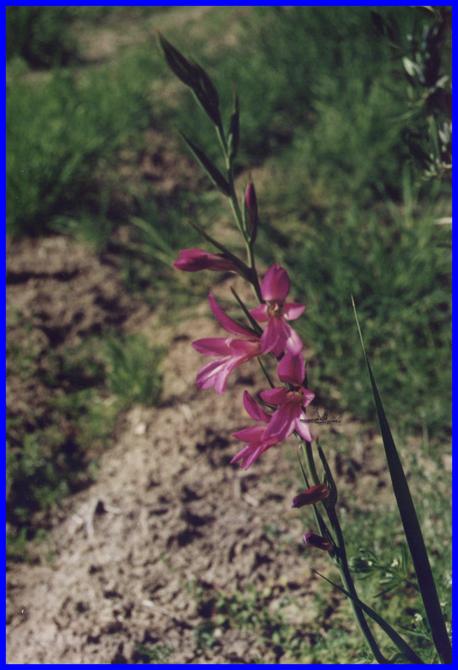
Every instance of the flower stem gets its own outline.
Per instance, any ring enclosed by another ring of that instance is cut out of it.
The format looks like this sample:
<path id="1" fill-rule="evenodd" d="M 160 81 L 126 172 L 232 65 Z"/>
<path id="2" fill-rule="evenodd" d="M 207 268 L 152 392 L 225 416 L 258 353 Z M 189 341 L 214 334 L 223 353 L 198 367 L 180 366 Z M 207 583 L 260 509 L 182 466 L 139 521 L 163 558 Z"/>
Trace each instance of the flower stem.
<path id="1" fill-rule="evenodd" d="M 251 271 L 249 281 L 252 285 L 259 302 L 264 302 L 262 296 L 258 277 L 256 269 L 253 245 L 250 240 L 245 226 L 241 210 L 237 196 L 235 186 L 233 170 L 233 161 L 228 152 L 226 139 L 222 125 L 218 125 L 216 128 L 217 135 L 222 149 L 227 171 L 227 175 L 229 183 L 230 193 L 229 197 L 235 221 L 238 228 L 245 242 L 248 264 Z"/>
<path id="2" fill-rule="evenodd" d="M 342 580 L 348 592 L 356 599 L 358 599 L 356 588 L 351 573 L 348 563 L 344 537 L 334 504 L 330 505 L 324 505 L 330 522 L 334 530 L 337 542 L 337 550 L 334 555 L 334 559 L 339 569 Z M 356 619 L 361 631 L 367 642 L 377 662 L 381 664 L 390 662 L 382 654 L 369 626 L 363 612 L 352 598 L 352 606 Z M 311 443 L 305 442 L 307 460 L 312 479 L 316 485 L 319 481 L 313 454 Z"/>

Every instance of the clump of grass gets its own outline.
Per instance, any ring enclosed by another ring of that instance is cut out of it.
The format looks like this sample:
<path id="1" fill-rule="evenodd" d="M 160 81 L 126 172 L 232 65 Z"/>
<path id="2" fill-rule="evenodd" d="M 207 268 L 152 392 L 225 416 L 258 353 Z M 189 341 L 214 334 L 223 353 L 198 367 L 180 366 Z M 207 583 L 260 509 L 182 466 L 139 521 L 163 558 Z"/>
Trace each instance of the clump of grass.
<path id="1" fill-rule="evenodd" d="M 150 347 L 144 337 L 136 334 L 122 339 L 112 337 L 106 338 L 104 355 L 106 363 L 106 383 L 109 391 L 117 397 L 126 406 L 136 403 L 148 405 L 156 404 L 160 398 L 162 383 L 162 377 L 159 366 L 164 353 L 163 349 Z"/>
<path id="2" fill-rule="evenodd" d="M 75 14 L 70 7 L 35 7 L 17 6 L 6 8 L 7 32 L 7 59 L 18 56 L 26 60 L 33 67 L 50 67 L 58 65 L 65 65 L 77 59 L 78 55 L 77 40 L 71 29 L 71 24 Z"/>
<path id="3" fill-rule="evenodd" d="M 167 660 L 173 652 L 173 648 L 169 645 L 161 643 L 156 643 L 154 644 L 142 644 L 137 646 L 134 653 L 135 658 L 138 662 L 152 664 L 168 662 Z"/>
<path id="4" fill-rule="evenodd" d="M 9 234 L 17 236 L 25 234 L 36 235 L 50 230 L 56 222 L 64 229 L 65 218 L 75 219 L 80 214 L 90 215 L 96 227 L 100 217 L 105 217 L 114 195 L 119 188 L 114 180 L 112 167 L 122 146 L 129 142 L 131 147 L 139 146 L 142 132 L 147 128 L 152 116 L 152 107 L 148 84 L 151 79 L 141 55 L 136 53 L 125 57 L 118 67 L 106 66 L 79 76 L 73 71 L 56 70 L 47 81 L 37 83 L 31 82 L 21 76 L 11 76 L 8 86 L 7 118 L 8 153 L 7 158 L 7 206 Z"/>

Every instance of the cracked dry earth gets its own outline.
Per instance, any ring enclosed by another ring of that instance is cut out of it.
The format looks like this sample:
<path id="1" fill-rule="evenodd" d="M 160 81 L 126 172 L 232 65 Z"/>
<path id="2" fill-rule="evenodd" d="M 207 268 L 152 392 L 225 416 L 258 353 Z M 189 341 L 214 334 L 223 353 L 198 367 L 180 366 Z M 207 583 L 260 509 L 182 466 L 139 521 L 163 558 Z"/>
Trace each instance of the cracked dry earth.
<path id="1" fill-rule="evenodd" d="M 284 594 L 293 596 L 291 604 L 282 611 L 285 622 L 298 628 L 310 644 L 332 624 L 333 615 L 344 605 L 339 597 L 329 594 L 328 607 L 319 612 L 313 594 L 321 586 L 311 572 L 312 567 L 327 572 L 328 562 L 317 550 L 307 554 L 300 542 L 304 527 L 298 512 L 290 509 L 290 500 L 297 487 L 294 442 L 266 454 L 247 473 L 228 462 L 240 445 L 231 438 L 232 431 L 246 424 L 246 417 L 241 406 L 242 388 L 259 389 L 264 384 L 254 361 L 233 377 L 226 395 L 197 391 L 193 380 L 201 359 L 189 344 L 193 338 L 218 332 L 210 316 L 205 302 L 178 324 L 162 327 L 155 314 L 137 311 L 134 321 L 143 323 L 142 330 L 170 346 L 164 365 L 164 390 L 162 404 L 156 408 L 133 407 L 120 423 L 114 445 L 103 454 L 96 483 L 64 501 L 56 516 L 49 538 L 50 556 L 34 564 L 12 564 L 8 576 L 7 658 L 9 663 L 145 663 L 139 649 L 156 644 L 168 645 L 167 663 L 217 662 L 248 662 L 261 658 L 266 662 L 281 662 L 281 656 L 263 648 L 263 642 L 252 630 L 220 629 L 213 647 L 200 649 L 195 634 L 211 614 L 211 598 L 247 592 L 251 587 L 268 594 L 269 611 L 275 612 Z M 332 459 L 343 477 L 342 506 L 352 507 L 354 500 L 377 487 L 382 497 L 386 489 L 382 463 L 375 456 L 371 437 L 356 444 L 352 457 L 353 465 Z M 352 423 L 346 418 L 335 430 L 351 433 Z M 209 597 L 206 603 L 196 597 L 196 587 L 204 588 Z M 355 482 L 352 466 L 362 470 Z"/>

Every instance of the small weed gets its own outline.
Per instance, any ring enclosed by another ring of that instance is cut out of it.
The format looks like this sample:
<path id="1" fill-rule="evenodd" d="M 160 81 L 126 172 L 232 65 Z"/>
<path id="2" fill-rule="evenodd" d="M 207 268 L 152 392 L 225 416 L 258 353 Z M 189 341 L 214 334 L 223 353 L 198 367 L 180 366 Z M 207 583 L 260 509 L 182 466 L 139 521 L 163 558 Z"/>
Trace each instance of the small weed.
<path id="1" fill-rule="evenodd" d="M 132 335 L 121 339 L 114 337 L 107 337 L 104 343 L 104 356 L 107 368 L 107 386 L 110 392 L 119 398 L 126 406 L 136 403 L 148 405 L 157 403 L 160 398 L 162 378 L 159 368 L 159 364 L 164 352 L 158 348 L 151 348 L 145 338 L 139 335 Z"/>
<path id="2" fill-rule="evenodd" d="M 172 646 L 165 644 L 158 643 L 149 645 L 144 644 L 136 646 L 135 655 L 139 662 L 153 664 L 166 662 L 174 650 Z"/>

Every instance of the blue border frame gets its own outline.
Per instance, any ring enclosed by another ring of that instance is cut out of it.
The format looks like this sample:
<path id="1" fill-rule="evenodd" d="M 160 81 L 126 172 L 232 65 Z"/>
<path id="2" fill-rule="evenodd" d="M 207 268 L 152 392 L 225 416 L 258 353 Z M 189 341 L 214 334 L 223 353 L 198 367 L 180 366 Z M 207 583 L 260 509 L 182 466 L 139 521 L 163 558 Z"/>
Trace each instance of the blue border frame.
<path id="1" fill-rule="evenodd" d="M 1 185 L 2 207 L 5 235 L 0 236 L 2 271 L 5 283 L 5 290 L 2 294 L 2 305 L 1 316 L 2 320 L 1 337 L 1 343 L 4 353 L 1 370 L 2 376 L 5 381 L 1 408 L 3 416 L 1 425 L 2 435 L 2 444 L 6 445 L 6 193 L 6 135 L 5 103 L 1 108 L 3 132 L 2 136 L 2 151 L 4 156 Z M 51 2 L 45 3 L 12 1 L 7 3 L 3 3 L 4 10 L 1 17 L 1 36 L 3 47 L 2 55 L 3 65 L 3 92 L 6 99 L 6 6 L 130 6 L 155 6 L 156 3 L 128 3 L 108 2 L 74 3 Z M 2 563 L 5 574 L 5 578 L 1 583 L 1 593 L 3 597 L 3 607 L 1 607 L 1 621 L 5 632 L 1 638 L 0 655 L 0 664 L 6 665 L 6 558 L 5 531 L 1 534 L 2 552 Z M 411 6 L 411 2 L 388 2 L 377 5 L 367 2 L 334 3 L 330 2 L 290 3 L 290 6 L 323 6 L 336 7 L 347 6 L 351 7 L 364 6 L 382 7 L 389 6 Z M 260 2 L 248 5 L 237 5 L 233 3 L 216 3 L 210 6 L 219 6 L 223 7 L 238 6 L 250 7 L 272 5 L 277 4 Z M 456 295 L 457 281 L 452 253 L 452 292 Z M 457 376 L 453 346 L 452 353 L 452 378 L 454 389 Z M 452 16 L 452 36 L 457 34 L 458 20 L 453 11 Z M 16 667 L 45 667 L 54 668 L 56 665 L 44 664 L 31 664 L 25 665 L 17 664 Z M 176 3 L 166 3 L 162 6 L 188 7 L 201 6 L 192 4 Z M 2 463 L 3 473 L 2 484 L 6 492 L 6 466 L 4 458 Z M 453 585 L 452 592 L 453 610 L 457 601 L 457 589 Z M 3 529 L 6 527 L 6 511 L 5 504 L 2 508 Z M 452 73 L 454 85 L 456 83 L 455 70 L 455 53 L 452 57 L 453 67 Z M 450 6 L 454 7 L 454 3 L 431 3 L 431 6 Z M 453 469 L 452 479 L 454 490 L 457 476 L 456 469 Z M 281 664 L 286 668 L 303 667 L 299 664 Z M 453 136 L 453 153 L 455 154 L 458 141 Z M 458 196 L 453 188 L 453 210 Z M 452 333 L 454 333 L 455 315 L 453 310 L 452 323 Z M 230 667 L 240 665 L 250 665 L 254 668 L 253 664 L 223 664 Z M 453 459 L 457 455 L 453 440 L 452 449 Z M 89 667 L 103 667 L 111 664 L 94 664 Z M 452 243 L 454 247 L 456 235 L 452 228 Z M 453 402 L 451 419 L 455 419 L 455 407 Z M 453 522 L 456 521 L 455 505 L 452 509 Z M 206 664 L 206 667 L 213 668 L 219 667 L 219 664 Z M 161 667 L 170 667 L 170 664 L 155 664 Z M 455 552 L 453 552 L 453 573 L 455 566 Z M 114 664 L 127 668 L 129 664 Z M 453 122 L 457 115 L 453 108 Z M 455 186 L 455 177 L 453 173 L 453 186 Z M 179 667 L 186 667 L 187 664 L 180 664 Z M 455 643 L 452 650 L 455 654 Z"/>

